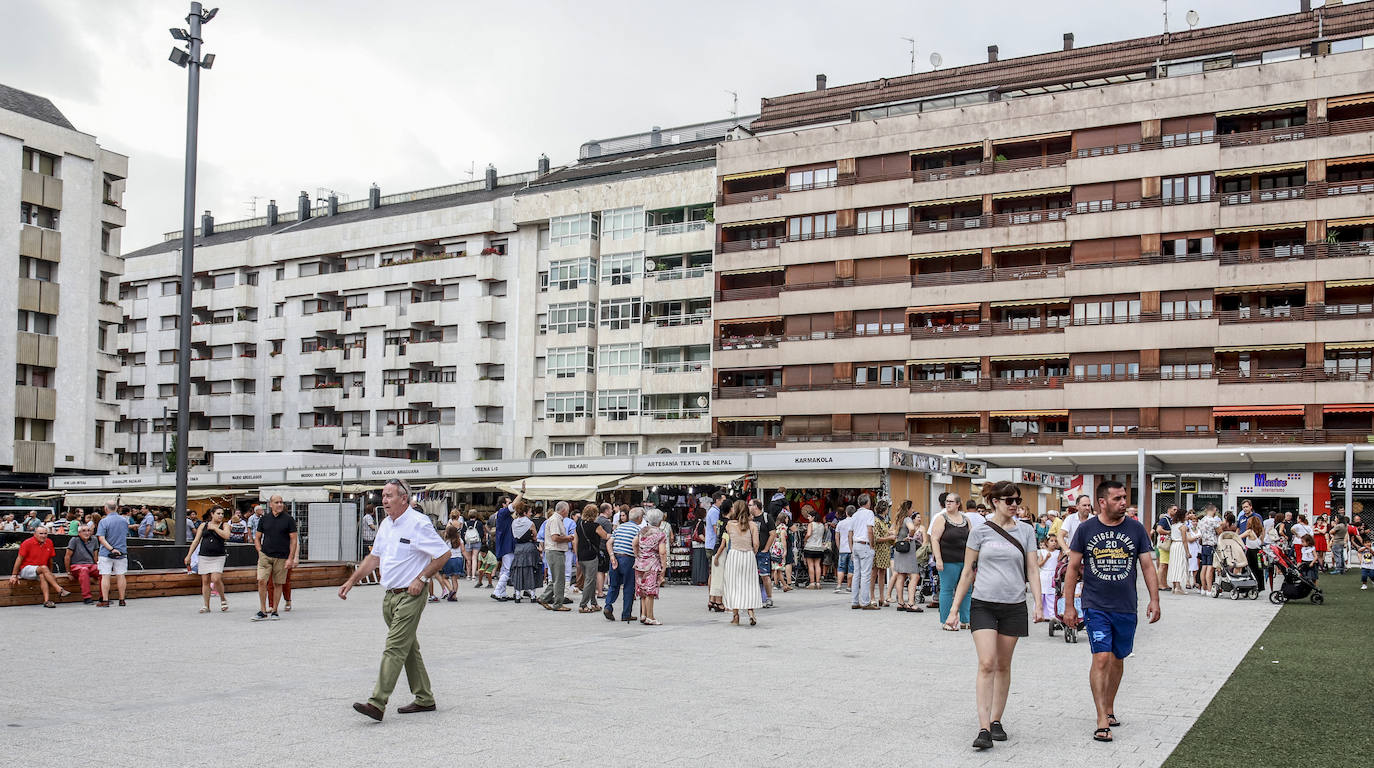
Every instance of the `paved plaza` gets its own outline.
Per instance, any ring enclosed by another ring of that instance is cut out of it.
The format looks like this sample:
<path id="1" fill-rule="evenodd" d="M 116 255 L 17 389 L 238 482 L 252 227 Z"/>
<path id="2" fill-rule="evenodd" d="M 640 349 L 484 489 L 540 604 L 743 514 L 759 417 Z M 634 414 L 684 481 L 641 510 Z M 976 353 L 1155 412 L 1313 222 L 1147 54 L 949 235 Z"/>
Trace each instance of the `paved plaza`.
<path id="1" fill-rule="evenodd" d="M 465 583 L 458 602 L 428 606 L 421 628 L 422 647 L 440 706 L 438 713 L 401 716 L 394 709 L 411 701 L 403 677 L 382 724 L 373 723 L 349 708 L 371 692 L 383 639 L 379 586 L 359 586 L 345 603 L 331 589 L 296 590 L 295 610 L 276 622 L 251 623 L 256 596 L 233 594 L 231 613 L 198 615 L 199 597 L 145 599 L 106 609 L 76 605 L 4 608 L 0 636 L 10 655 L 3 711 L 5 762 L 24 767 L 68 765 L 76 742 L 103 766 L 358 765 L 753 765 L 972 766 L 1013 762 L 1022 765 L 1159 766 L 1278 610 L 1265 602 L 1164 595 L 1162 623 L 1142 628 L 1116 710 L 1124 723 L 1112 745 L 1094 743 L 1086 640 L 1069 646 L 1039 626 L 1017 648 L 1006 725 L 1012 740 L 982 754 L 969 749 L 976 730 L 972 687 L 975 657 L 969 634 L 938 631 L 935 613 L 851 612 L 847 596 L 799 590 L 777 597 L 778 608 L 760 612 L 760 626 L 727 627 L 728 615 L 706 613 L 704 587 L 668 587 L 657 610 L 661 628 L 607 622 L 601 615 L 552 614 L 536 606 L 497 603 Z M 1207 653 L 1177 653 L 1205 641 Z"/>

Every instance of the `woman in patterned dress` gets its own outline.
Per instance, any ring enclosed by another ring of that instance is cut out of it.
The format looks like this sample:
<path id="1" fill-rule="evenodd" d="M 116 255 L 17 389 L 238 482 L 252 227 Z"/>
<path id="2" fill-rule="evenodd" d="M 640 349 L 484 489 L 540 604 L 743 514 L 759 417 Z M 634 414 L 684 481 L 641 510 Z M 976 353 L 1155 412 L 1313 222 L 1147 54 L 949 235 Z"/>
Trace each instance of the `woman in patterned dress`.
<path id="1" fill-rule="evenodd" d="M 659 594 L 659 587 L 665 580 L 668 555 L 667 537 L 660 527 L 665 515 L 661 509 L 651 508 L 646 512 L 645 524 L 634 541 L 635 591 L 641 602 L 640 623 L 656 627 L 661 624 L 654 616 L 654 603 Z"/>
<path id="2" fill-rule="evenodd" d="M 873 580 L 873 594 L 880 607 L 890 606 L 885 594 L 888 571 L 891 565 L 892 544 L 897 540 L 888 517 L 890 505 L 886 500 L 879 500 L 874 509 L 873 543 L 874 549 Z"/>

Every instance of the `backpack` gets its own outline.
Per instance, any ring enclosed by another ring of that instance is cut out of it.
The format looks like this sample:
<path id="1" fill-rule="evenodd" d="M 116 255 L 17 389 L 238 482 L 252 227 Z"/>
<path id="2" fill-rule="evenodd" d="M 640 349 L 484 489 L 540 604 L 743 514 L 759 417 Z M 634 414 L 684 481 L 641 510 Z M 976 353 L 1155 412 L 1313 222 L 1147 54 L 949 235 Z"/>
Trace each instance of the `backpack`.
<path id="1" fill-rule="evenodd" d="M 481 539 L 480 535 L 477 530 L 475 521 L 468 525 L 464 534 L 464 543 L 470 547 L 475 547 L 480 545 Z"/>

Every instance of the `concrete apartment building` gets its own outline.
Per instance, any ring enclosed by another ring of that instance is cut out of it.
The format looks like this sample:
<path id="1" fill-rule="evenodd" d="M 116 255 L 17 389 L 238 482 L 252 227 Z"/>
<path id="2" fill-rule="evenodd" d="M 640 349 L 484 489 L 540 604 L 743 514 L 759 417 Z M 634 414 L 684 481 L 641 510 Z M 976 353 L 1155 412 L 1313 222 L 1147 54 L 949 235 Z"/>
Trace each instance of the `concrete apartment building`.
<path id="1" fill-rule="evenodd" d="M 1374 346 L 1374 3 L 1362 3 L 1082 48 L 1066 34 L 1063 50 L 1001 62 L 991 47 L 987 63 L 836 87 L 766 99 L 749 135 L 719 145 L 712 441 L 716 448 L 785 446 L 794 443 L 913 446 L 937 452 L 1079 451 L 1234 447 L 1263 443 L 1342 443 L 1374 440 L 1371 358 Z"/>
<path id="2" fill-rule="evenodd" d="M 332 196 L 317 206 L 303 192 L 292 210 L 279 212 L 274 200 L 265 217 L 217 225 L 207 212 L 197 233 L 192 339 L 190 460 L 205 464 L 217 453 L 243 451 L 317 451 L 435 461 L 501 459 L 516 449 L 509 420 L 522 367 L 515 364 L 516 340 L 528 319 L 513 309 L 520 257 L 512 215 L 512 193 L 535 177 L 533 172 L 500 177 L 489 167 L 483 180 L 387 196 L 374 186 L 366 199 L 342 203 Z M 165 242 L 127 254 L 128 272 L 119 290 L 124 319 L 117 343 L 122 362 L 115 394 L 125 409 L 119 425 L 119 462 L 126 472 L 160 471 L 175 428 L 181 233 L 169 233 Z"/>
<path id="3" fill-rule="evenodd" d="M 114 427 L 119 418 L 114 379 L 120 367 L 114 352 L 114 329 L 121 317 L 114 300 L 123 266 L 120 254 L 120 230 L 126 221 L 122 203 L 128 158 L 101 148 L 94 136 L 78 131 L 49 99 L 0 84 L 0 209 L 13 212 L 0 219 L 0 249 L 9 270 L 0 281 L 0 315 L 6 324 L 0 334 L 0 360 L 15 372 L 13 393 L 0 397 L 0 482 L 9 487 L 46 487 L 46 475 L 85 472 L 108 472 L 114 468 Z"/>
<path id="4" fill-rule="evenodd" d="M 709 449 L 710 432 L 712 259 L 716 145 L 742 120 L 732 119 L 595 141 L 582 145 L 578 162 L 542 177 L 515 196 L 515 214 L 521 253 L 536 257 L 521 274 L 538 275 L 538 280 L 521 280 L 519 304 L 538 313 L 524 359 L 534 359 L 534 377 L 521 383 L 519 414 L 523 458 L 698 452 Z"/>

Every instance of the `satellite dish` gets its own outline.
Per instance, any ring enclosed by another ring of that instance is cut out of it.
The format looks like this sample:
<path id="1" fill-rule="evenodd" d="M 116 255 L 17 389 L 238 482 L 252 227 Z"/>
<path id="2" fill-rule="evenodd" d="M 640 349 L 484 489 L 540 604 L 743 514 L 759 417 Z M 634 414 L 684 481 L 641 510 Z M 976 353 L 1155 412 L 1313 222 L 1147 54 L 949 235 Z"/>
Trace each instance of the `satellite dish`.
<path id="1" fill-rule="evenodd" d="M 943 60 L 941 55 L 937 52 L 932 52 L 929 58 L 930 63 L 933 69 L 938 69 L 941 65 Z"/>
<path id="2" fill-rule="evenodd" d="M 1190 29 L 1198 24 L 1200 20 L 1199 14 L 1194 10 L 1189 10 L 1186 15 L 1185 19 L 1188 24 Z"/>
<path id="3" fill-rule="evenodd" d="M 655 271 L 657 268 L 657 264 L 655 260 L 651 259 L 646 259 L 645 264 L 645 270 L 649 272 Z"/>
<path id="4" fill-rule="evenodd" d="M 700 395 L 696 400 L 698 407 L 705 408 L 708 404 L 708 398 L 704 395 Z"/>

